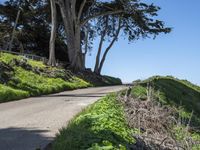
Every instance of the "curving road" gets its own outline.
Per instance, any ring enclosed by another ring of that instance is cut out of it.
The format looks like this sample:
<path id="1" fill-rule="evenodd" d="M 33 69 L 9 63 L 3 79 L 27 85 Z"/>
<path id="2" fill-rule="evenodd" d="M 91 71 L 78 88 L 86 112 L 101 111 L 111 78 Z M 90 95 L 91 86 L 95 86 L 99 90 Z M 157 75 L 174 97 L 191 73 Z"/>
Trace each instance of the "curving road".
<path id="1" fill-rule="evenodd" d="M 109 87 L 104 87 L 81 89 L 72 91 L 68 91 L 56 94 L 39 97 L 30 98 L 12 102 L 0 104 L 0 150 L 35 150 L 38 148 L 44 149 L 44 147 L 52 141 L 59 129 L 63 127 L 78 113 L 84 108 L 90 104 L 95 102 L 101 97 L 109 93 L 121 90 L 125 88 L 125 86 L 111 86 Z"/>

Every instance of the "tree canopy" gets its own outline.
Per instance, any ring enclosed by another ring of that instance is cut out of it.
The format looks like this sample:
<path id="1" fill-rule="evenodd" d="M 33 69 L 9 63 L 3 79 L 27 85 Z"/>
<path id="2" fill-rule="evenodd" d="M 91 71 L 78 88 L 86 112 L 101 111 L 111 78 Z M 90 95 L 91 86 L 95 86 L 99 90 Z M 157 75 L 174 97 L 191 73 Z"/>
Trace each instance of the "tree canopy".
<path id="1" fill-rule="evenodd" d="M 161 8 L 152 4 L 148 4 L 140 0 L 64 0 L 54 0 L 55 5 L 54 9 L 57 15 L 51 18 L 53 9 L 50 5 L 51 0 L 38 1 L 40 0 L 9 0 L 4 5 L 0 5 L 1 10 L 0 13 L 0 25 L 2 30 L 0 31 L 1 37 L 10 37 L 17 10 L 22 6 L 23 12 L 21 16 L 20 15 L 16 38 L 25 48 L 47 56 L 49 47 L 50 49 L 49 57 L 50 56 L 58 57 L 50 54 L 57 53 L 64 53 L 67 58 L 62 55 L 60 59 L 65 58 L 69 63 L 71 68 L 75 70 L 85 70 L 85 65 L 86 55 L 91 49 L 93 50 L 97 49 L 96 63 L 94 70 L 96 73 L 100 74 L 107 55 L 114 44 L 120 37 L 126 38 L 130 42 L 143 38 L 154 38 L 161 33 L 169 33 L 172 29 L 164 26 L 164 22 L 157 19 L 159 9 Z M 99 48 L 93 47 L 93 41 L 100 38 Z M 106 40 L 110 43 L 106 49 L 102 50 L 103 45 Z M 50 46 L 49 44 L 50 35 L 53 37 L 57 36 L 53 41 L 51 37 Z M 55 61 L 56 58 L 50 57 L 51 61 Z M 58 26 L 53 25 L 57 21 Z M 9 32 L 4 32 L 8 29 Z M 50 65 L 54 63 L 49 62 Z M 53 52 L 52 49 L 56 49 Z M 55 44 L 53 44 L 55 39 Z"/>

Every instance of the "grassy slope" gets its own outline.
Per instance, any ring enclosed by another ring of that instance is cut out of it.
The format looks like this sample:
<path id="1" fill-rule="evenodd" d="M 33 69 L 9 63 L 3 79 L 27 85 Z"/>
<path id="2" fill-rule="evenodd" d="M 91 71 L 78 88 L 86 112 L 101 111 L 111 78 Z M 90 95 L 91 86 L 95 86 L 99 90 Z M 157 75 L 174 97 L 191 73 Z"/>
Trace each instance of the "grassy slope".
<path id="1" fill-rule="evenodd" d="M 4 102 L 24 98 L 31 96 L 37 96 L 39 95 L 53 93 L 65 90 L 71 89 L 82 88 L 86 87 L 91 86 L 91 84 L 81 79 L 74 76 L 73 76 L 68 80 L 64 80 L 58 77 L 52 78 L 48 77 L 45 75 L 41 75 L 25 69 L 16 65 L 13 66 L 12 61 L 15 59 L 20 60 L 23 58 L 22 57 L 4 53 L 1 53 L 0 58 L 0 62 L 2 62 L 8 65 L 8 66 L 12 66 L 12 69 L 14 69 L 12 78 L 6 83 L 2 84 L 0 84 L 0 102 Z M 31 65 L 32 68 L 44 69 L 45 68 L 48 70 L 52 70 L 57 68 L 48 68 L 41 62 L 36 61 L 28 60 L 27 64 Z"/>
<path id="2" fill-rule="evenodd" d="M 53 149 L 58 150 L 83 150 L 87 149 L 96 150 L 104 149 L 108 150 L 119 149 L 124 150 L 126 145 L 129 143 L 135 142 L 131 135 L 132 131 L 127 125 L 124 114 L 123 107 L 116 99 L 116 95 L 114 94 L 106 97 L 100 100 L 91 106 L 81 113 L 73 120 L 71 122 L 67 127 L 61 130 L 59 135 L 57 136 L 55 141 L 53 145 Z"/>
<path id="3" fill-rule="evenodd" d="M 134 97 L 143 100 L 147 99 L 147 87 L 150 86 L 153 88 L 153 97 L 159 101 L 164 105 L 167 105 L 175 108 L 181 117 L 182 122 L 181 120 L 182 125 L 178 127 L 175 127 L 173 131 L 176 135 L 176 139 L 179 140 L 184 140 L 185 137 L 189 135 L 195 140 L 200 141 L 200 135 L 198 130 L 194 130 L 191 132 L 186 132 L 186 128 L 187 124 L 191 117 L 192 111 L 194 112 L 190 125 L 197 127 L 199 127 L 200 125 L 200 87 L 189 82 L 185 80 L 180 80 L 176 78 L 170 76 L 164 77 L 160 76 L 156 76 L 143 81 L 137 85 L 132 88 L 131 95 Z M 200 149 L 200 145 L 194 145 L 193 150 L 197 150 Z"/>
<path id="4" fill-rule="evenodd" d="M 99 81 L 99 83 L 83 77 L 77 77 L 69 71 L 60 68 L 50 67 L 46 66 L 46 65 L 39 61 L 28 60 L 25 63 L 25 68 L 23 63 L 24 57 L 5 53 L 0 53 L 0 62 L 5 64 L 14 71 L 7 71 L 13 76 L 5 83 L 0 83 L 0 103 L 24 98 L 32 96 L 36 96 L 58 92 L 66 90 L 70 90 L 79 88 L 83 88 L 91 86 L 108 85 L 113 85 L 122 84 L 120 79 L 107 76 L 102 76 L 102 80 Z M 22 61 L 22 65 L 16 65 L 16 61 Z M 53 77 L 48 75 L 53 73 Z M 0 73 L 0 79 L 3 78 Z M 40 71 L 38 74 L 38 70 Z"/>
<path id="5" fill-rule="evenodd" d="M 183 120 L 188 120 L 185 122 L 181 122 L 183 123 L 180 127 L 175 127 L 173 132 L 177 133 L 176 134 L 176 139 L 178 140 L 182 140 L 188 135 L 194 139 L 200 142 L 200 134 L 198 130 L 194 130 L 191 132 L 186 132 L 187 121 L 191 119 L 192 110 L 194 112 L 192 116 L 192 118 L 191 125 L 199 128 L 200 124 L 200 87 L 191 83 L 188 81 L 184 80 L 180 80 L 171 76 L 161 77 L 163 76 L 156 76 L 148 79 L 139 83 L 135 86 L 132 88 L 131 95 L 136 98 L 145 99 L 147 99 L 147 85 L 151 85 L 152 88 L 153 86 L 153 97 L 159 101 L 164 105 L 167 105 L 176 109 L 180 116 Z M 200 149 L 200 145 L 194 145 L 193 150 L 198 150 Z"/>
<path id="6" fill-rule="evenodd" d="M 165 77 L 157 76 L 158 77 L 153 77 L 146 80 L 141 84 L 145 87 L 149 82 L 151 86 L 152 85 L 159 94 L 158 96 L 159 100 L 166 104 L 168 104 L 177 108 L 179 108 L 181 107 L 185 113 L 185 114 L 187 118 L 187 114 L 190 114 L 193 110 L 198 121 L 200 117 L 200 87 L 189 82 L 185 80 L 180 80 L 176 78 L 169 76 Z"/>

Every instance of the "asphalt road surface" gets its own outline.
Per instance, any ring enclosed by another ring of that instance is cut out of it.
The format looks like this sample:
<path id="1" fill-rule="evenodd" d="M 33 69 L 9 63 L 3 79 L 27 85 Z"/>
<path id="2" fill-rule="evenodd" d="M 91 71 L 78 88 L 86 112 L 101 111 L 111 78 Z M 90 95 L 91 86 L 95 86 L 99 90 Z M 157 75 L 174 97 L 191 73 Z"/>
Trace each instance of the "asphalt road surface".
<path id="1" fill-rule="evenodd" d="M 125 86 L 112 86 L 108 87 L 104 87 L 81 89 L 72 91 L 68 91 L 56 94 L 37 97 L 25 99 L 18 101 L 11 102 L 0 104 L 0 150 L 35 150 L 38 148 L 43 149 L 50 143 L 61 128 L 67 125 L 70 120 L 85 107 L 93 103 L 102 97 L 109 93 L 121 90 L 125 88 Z"/>

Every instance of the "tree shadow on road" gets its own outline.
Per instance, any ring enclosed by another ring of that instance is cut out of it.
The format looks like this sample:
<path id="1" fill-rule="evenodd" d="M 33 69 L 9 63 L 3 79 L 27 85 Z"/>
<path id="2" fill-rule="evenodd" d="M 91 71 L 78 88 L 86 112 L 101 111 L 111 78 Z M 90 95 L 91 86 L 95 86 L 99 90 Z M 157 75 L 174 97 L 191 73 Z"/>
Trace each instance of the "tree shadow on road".
<path id="1" fill-rule="evenodd" d="M 42 130 L 23 128 L 7 128 L 3 129 L 0 129 L 0 150 L 21 150 L 38 149 L 42 149 L 49 143 L 53 140 L 52 138 L 44 136 L 45 135 L 43 134 L 48 132 L 48 130 Z"/>
<path id="2" fill-rule="evenodd" d="M 85 98 L 89 97 L 88 98 L 92 97 L 96 98 L 94 97 L 102 97 L 107 94 L 109 93 L 88 93 L 84 94 L 61 94 L 47 95 L 41 97 L 87 97 Z"/>

